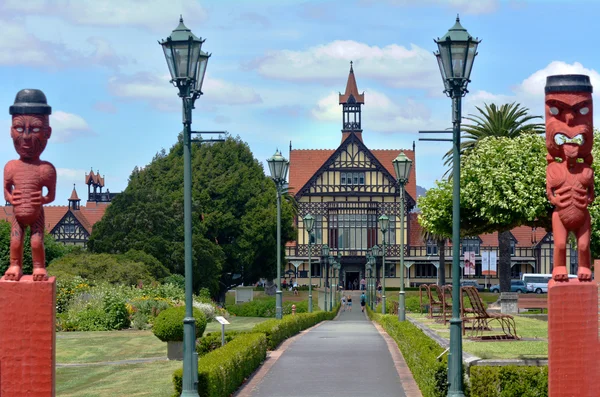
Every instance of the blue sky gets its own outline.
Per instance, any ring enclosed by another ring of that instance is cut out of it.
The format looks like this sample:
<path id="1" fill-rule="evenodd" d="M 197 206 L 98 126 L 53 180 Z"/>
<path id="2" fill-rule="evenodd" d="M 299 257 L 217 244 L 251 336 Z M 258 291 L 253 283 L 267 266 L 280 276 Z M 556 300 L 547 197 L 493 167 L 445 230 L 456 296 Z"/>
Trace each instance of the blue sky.
<path id="1" fill-rule="evenodd" d="M 499 104 L 516 101 L 530 108 L 533 114 L 542 114 L 545 77 L 550 74 L 587 73 L 600 91 L 600 61 L 596 54 L 596 33 L 600 4 L 591 1 L 459 0 L 213 0 L 1 0 L 0 5 L 0 67 L 2 77 L 0 110 L 0 164 L 17 157 L 9 136 L 10 117 L 7 110 L 21 88 L 42 88 L 53 110 L 51 121 L 54 133 L 42 157 L 52 162 L 59 171 L 56 205 L 65 205 L 75 182 L 81 198 L 85 200 L 84 174 L 92 169 L 106 176 L 106 187 L 115 192 L 123 190 L 134 166 L 145 166 L 161 148 L 170 149 L 181 129 L 181 105 L 175 88 L 170 85 L 166 63 L 157 40 L 165 38 L 177 26 L 180 13 L 193 33 L 207 39 L 202 49 L 212 53 L 201 98 L 196 103 L 193 118 L 193 130 L 227 131 L 247 142 L 258 160 L 265 161 L 279 146 L 286 157 L 290 139 L 295 149 L 336 148 L 341 140 L 341 108 L 337 102 L 338 91 L 344 91 L 351 59 L 360 91 L 366 91 L 363 112 L 363 138 L 368 147 L 375 149 L 410 149 L 416 140 L 417 184 L 429 188 L 444 174 L 441 157 L 450 148 L 447 143 L 418 142 L 417 130 L 444 129 L 451 125 L 451 102 L 445 95 L 433 51 L 437 49 L 433 39 L 442 36 L 454 23 L 457 12 L 469 33 L 482 39 L 462 113 L 468 115 L 485 102 Z"/>

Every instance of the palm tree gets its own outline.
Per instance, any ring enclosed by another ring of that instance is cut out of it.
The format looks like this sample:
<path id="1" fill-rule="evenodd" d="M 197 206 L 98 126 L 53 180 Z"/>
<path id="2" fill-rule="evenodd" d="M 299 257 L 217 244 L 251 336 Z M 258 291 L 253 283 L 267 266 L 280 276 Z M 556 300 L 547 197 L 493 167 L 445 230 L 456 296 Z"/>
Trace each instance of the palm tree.
<path id="1" fill-rule="evenodd" d="M 503 104 L 499 108 L 494 104 L 484 104 L 484 109 L 477 107 L 478 115 L 470 115 L 463 118 L 471 122 L 461 126 L 463 134 L 460 148 L 461 156 L 467 156 L 480 140 L 490 136 L 515 138 L 523 134 L 539 134 L 545 132 L 545 125 L 541 123 L 530 123 L 531 120 L 543 118 L 540 116 L 528 115 L 529 109 L 514 102 L 510 104 Z M 499 248 L 499 266 L 500 290 L 505 293 L 510 291 L 511 260 L 510 253 L 510 230 L 498 232 Z M 444 155 L 445 163 L 449 167 L 445 175 L 452 179 L 452 149 Z"/>
<path id="2" fill-rule="evenodd" d="M 476 107 L 480 115 L 470 115 L 463 118 L 471 123 L 466 123 L 461 126 L 462 133 L 460 149 L 460 155 L 467 155 L 474 148 L 479 141 L 489 136 L 513 138 L 528 133 L 539 134 L 545 131 L 544 124 L 540 123 L 528 123 L 534 119 L 541 119 L 542 116 L 528 115 L 529 109 L 520 105 L 519 103 L 514 102 L 510 104 L 504 104 L 499 107 L 494 104 L 489 105 L 484 103 L 484 109 Z M 445 175 L 452 177 L 452 148 L 444 156 L 444 164 L 449 167 Z"/>

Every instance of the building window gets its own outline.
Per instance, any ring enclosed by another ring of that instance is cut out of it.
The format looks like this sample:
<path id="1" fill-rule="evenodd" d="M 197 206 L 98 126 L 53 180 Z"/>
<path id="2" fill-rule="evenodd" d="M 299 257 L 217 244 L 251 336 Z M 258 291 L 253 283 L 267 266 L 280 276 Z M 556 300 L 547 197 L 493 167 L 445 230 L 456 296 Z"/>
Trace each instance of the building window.
<path id="1" fill-rule="evenodd" d="M 438 245 L 436 241 L 432 240 L 427 240 L 426 247 L 426 251 L 428 256 L 434 255 L 438 255 Z"/>
<path id="2" fill-rule="evenodd" d="M 386 277 L 396 277 L 396 264 L 394 263 L 386 263 Z"/>
<path id="3" fill-rule="evenodd" d="M 314 262 L 313 260 L 312 265 L 312 277 L 321 277 L 321 263 L 319 262 Z"/>
<path id="4" fill-rule="evenodd" d="M 331 248 L 342 250 L 365 250 L 370 247 L 369 243 L 371 242 L 373 232 L 370 230 L 377 230 L 370 225 L 377 225 L 377 221 L 376 214 L 332 214 L 329 219 L 329 244 Z"/>
<path id="5" fill-rule="evenodd" d="M 65 234 L 66 233 L 75 233 L 75 225 L 71 224 L 66 224 L 68 225 L 64 225 Z"/>
<path id="6" fill-rule="evenodd" d="M 510 244 L 510 254 L 511 256 L 515 256 L 516 252 L 516 241 L 513 239 L 511 239 Z"/>
<path id="7" fill-rule="evenodd" d="M 365 173 L 363 172 L 344 172 L 340 173 L 340 184 L 343 185 L 364 185 L 365 183 Z"/>
<path id="8" fill-rule="evenodd" d="M 415 273 L 417 278 L 430 278 L 437 277 L 437 269 L 433 264 L 429 263 L 418 263 L 416 264 L 415 265 Z"/>
<path id="9" fill-rule="evenodd" d="M 462 250 L 463 256 L 465 252 L 475 252 L 475 255 L 480 255 L 480 241 L 478 237 L 473 237 L 469 238 L 464 238 L 462 241 Z"/>
<path id="10" fill-rule="evenodd" d="M 313 230 L 311 236 L 311 243 L 314 244 L 322 244 L 323 242 L 323 216 L 321 215 L 315 215 L 314 217 L 314 221 Z"/>

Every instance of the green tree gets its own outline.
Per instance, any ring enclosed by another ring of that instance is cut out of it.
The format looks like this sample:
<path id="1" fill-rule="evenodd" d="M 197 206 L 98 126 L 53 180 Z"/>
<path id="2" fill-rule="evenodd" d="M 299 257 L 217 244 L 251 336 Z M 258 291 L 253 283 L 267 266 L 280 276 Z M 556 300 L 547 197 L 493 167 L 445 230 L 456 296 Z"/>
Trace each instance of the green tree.
<path id="1" fill-rule="evenodd" d="M 79 276 L 97 283 L 104 281 L 114 284 L 136 285 L 140 282 L 147 284 L 155 280 L 147 266 L 142 262 L 137 262 L 126 258 L 125 255 L 97 254 L 82 252 L 84 253 L 66 255 L 51 262 L 48 268 L 49 274 L 59 277 Z"/>
<path id="2" fill-rule="evenodd" d="M 276 212 L 275 185 L 265 174 L 261 163 L 254 158 L 248 146 L 238 138 L 228 137 L 225 142 L 210 145 L 194 146 L 192 152 L 192 189 L 194 289 L 209 288 L 213 297 L 222 300 L 227 289 L 237 282 L 254 283 L 261 277 L 271 277 L 276 271 Z M 183 147 L 181 139 L 168 151 L 157 154 L 148 166 L 142 169 L 134 169 L 124 192 L 115 198 L 102 220 L 96 224 L 88 245 L 93 252 L 124 253 L 131 249 L 141 250 L 153 256 L 173 273 L 184 274 L 183 217 Z M 292 205 L 283 199 L 282 218 L 282 242 L 295 239 Z"/>
<path id="3" fill-rule="evenodd" d="M 505 239 L 512 228 L 522 225 L 540 226 L 550 230 L 550 216 L 552 207 L 546 197 L 545 187 L 546 151 L 544 138 L 538 135 L 528 134 L 513 138 L 502 138 L 489 137 L 482 140 L 472 149 L 469 155 L 461 157 L 461 236 L 472 236 L 499 231 L 499 271 L 502 291 L 510 291 L 510 241 Z M 438 183 L 436 187 L 428 190 L 425 196 L 419 197 L 418 206 L 422 211 L 418 220 L 425 230 L 443 236 L 452 237 L 452 184 L 445 180 Z"/>
<path id="4" fill-rule="evenodd" d="M 11 225 L 8 221 L 0 220 L 0 276 L 2 276 L 9 266 L 10 260 L 10 241 Z M 66 246 L 62 243 L 58 243 L 50 234 L 46 233 L 44 237 L 44 242 L 46 258 L 46 266 L 53 260 L 61 257 L 70 252 L 74 248 L 71 246 Z M 24 242 L 23 263 L 23 270 L 24 274 L 31 274 L 33 269 L 32 256 L 31 258 L 30 231 L 31 230 L 27 229 Z"/>
<path id="5" fill-rule="evenodd" d="M 524 134 L 532 133 L 537 134 L 545 132 L 545 127 L 543 123 L 530 123 L 531 120 L 543 118 L 539 116 L 528 115 L 529 109 L 514 102 L 510 104 L 504 104 L 499 107 L 495 104 L 488 105 L 484 103 L 484 109 L 476 107 L 479 114 L 471 114 L 463 118 L 471 123 L 465 123 L 460 126 L 462 131 L 460 152 L 461 156 L 469 154 L 477 144 L 480 141 L 487 137 L 501 137 L 514 138 Z M 448 166 L 447 174 L 451 177 L 452 171 L 453 153 L 451 148 L 444 156 L 444 164 Z"/>

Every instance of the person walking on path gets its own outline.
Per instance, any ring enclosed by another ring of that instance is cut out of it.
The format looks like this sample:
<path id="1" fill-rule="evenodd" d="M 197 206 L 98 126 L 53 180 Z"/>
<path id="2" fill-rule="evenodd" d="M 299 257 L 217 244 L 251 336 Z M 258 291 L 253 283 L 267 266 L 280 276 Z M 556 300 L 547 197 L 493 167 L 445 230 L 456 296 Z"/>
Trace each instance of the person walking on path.
<path id="1" fill-rule="evenodd" d="M 357 290 L 358 288 L 358 280 L 356 279 L 354 279 L 353 284 L 353 290 Z"/>
<path id="2" fill-rule="evenodd" d="M 353 311 L 352 310 L 352 297 L 353 296 L 349 295 L 347 297 L 347 307 L 349 312 Z"/>
<path id="3" fill-rule="evenodd" d="M 363 277 L 360 282 L 360 290 L 365 290 L 366 282 L 365 278 Z"/>
<path id="4" fill-rule="evenodd" d="M 366 303 L 366 296 L 364 292 L 363 292 L 360 297 L 361 312 L 364 312 Z"/>
<path id="5" fill-rule="evenodd" d="M 344 295 L 342 295 L 341 302 L 341 310 L 344 311 L 345 311 L 346 307 L 346 296 Z"/>

